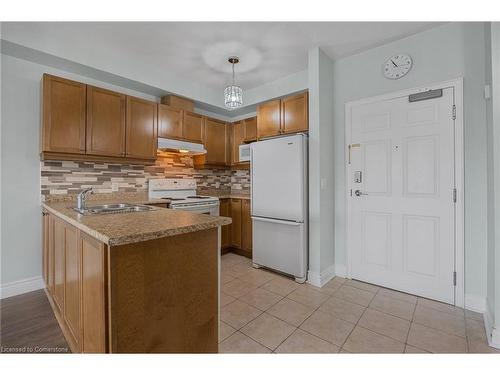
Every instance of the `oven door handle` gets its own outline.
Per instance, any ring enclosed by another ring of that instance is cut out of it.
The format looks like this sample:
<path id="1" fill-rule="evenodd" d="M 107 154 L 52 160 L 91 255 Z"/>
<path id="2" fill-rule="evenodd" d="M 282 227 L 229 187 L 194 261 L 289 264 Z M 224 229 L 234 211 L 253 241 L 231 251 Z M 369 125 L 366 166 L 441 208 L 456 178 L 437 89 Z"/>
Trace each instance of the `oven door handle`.
<path id="1" fill-rule="evenodd" d="M 180 209 L 187 208 L 209 208 L 218 206 L 220 204 L 217 202 L 211 202 L 213 203 L 202 204 L 204 203 L 193 204 L 175 205 L 171 208 L 176 208 Z"/>

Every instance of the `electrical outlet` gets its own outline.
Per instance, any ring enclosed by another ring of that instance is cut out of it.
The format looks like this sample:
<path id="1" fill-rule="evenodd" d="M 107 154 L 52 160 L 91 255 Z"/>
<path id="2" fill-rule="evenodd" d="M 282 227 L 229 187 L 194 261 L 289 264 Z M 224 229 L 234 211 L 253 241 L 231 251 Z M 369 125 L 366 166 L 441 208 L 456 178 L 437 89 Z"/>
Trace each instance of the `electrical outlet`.
<path id="1" fill-rule="evenodd" d="M 117 192 L 119 189 L 118 183 L 113 182 L 112 185 L 112 190 L 113 192 Z"/>

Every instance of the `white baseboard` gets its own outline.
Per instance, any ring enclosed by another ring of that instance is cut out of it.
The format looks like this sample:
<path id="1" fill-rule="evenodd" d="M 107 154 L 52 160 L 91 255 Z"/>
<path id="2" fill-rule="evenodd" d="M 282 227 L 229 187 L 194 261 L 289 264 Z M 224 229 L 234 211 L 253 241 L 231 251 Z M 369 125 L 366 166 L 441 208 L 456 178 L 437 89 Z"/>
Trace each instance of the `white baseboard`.
<path id="1" fill-rule="evenodd" d="M 313 271 L 309 270 L 308 273 L 308 278 L 307 283 L 317 287 L 321 287 L 323 286 L 331 280 L 335 275 L 335 269 L 334 265 L 331 265 L 320 274 L 320 273 Z"/>
<path id="2" fill-rule="evenodd" d="M 486 297 L 477 295 L 469 294 L 465 294 L 465 308 L 472 311 L 480 313 L 485 313 L 487 309 L 486 306 Z"/>
<path id="3" fill-rule="evenodd" d="M 346 278 L 347 276 L 347 269 L 345 264 L 336 264 L 335 267 L 335 276 L 342 277 L 342 278 Z"/>
<path id="4" fill-rule="evenodd" d="M 500 349 L 500 330 L 494 327 L 494 322 L 492 308 L 486 300 L 485 311 L 483 315 L 484 319 L 484 323 L 488 342 L 489 345 L 495 348 Z"/>
<path id="5" fill-rule="evenodd" d="M 0 299 L 2 299 L 22 294 L 36 290 L 45 288 L 44 282 L 42 277 L 38 276 L 39 277 L 34 277 L 3 284 L 0 287 Z"/>

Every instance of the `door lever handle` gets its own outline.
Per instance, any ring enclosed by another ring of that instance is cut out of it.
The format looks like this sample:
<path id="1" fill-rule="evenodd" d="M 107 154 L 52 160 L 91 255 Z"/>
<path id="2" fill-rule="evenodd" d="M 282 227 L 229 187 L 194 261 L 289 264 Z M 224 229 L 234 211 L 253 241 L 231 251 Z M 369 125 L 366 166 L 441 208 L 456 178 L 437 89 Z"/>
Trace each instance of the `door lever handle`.
<path id="1" fill-rule="evenodd" d="M 359 190 L 355 190 L 354 194 L 359 197 L 359 196 L 364 195 L 369 195 L 365 193 L 364 193 Z"/>

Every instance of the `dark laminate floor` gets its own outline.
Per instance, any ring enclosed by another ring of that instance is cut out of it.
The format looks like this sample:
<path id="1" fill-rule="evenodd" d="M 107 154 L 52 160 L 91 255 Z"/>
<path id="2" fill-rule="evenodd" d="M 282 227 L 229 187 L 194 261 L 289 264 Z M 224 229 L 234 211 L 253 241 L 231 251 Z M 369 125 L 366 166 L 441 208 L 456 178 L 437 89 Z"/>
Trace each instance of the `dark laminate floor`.
<path id="1" fill-rule="evenodd" d="M 46 353 L 68 353 L 70 350 L 55 317 L 43 289 L 28 293 L 0 300 L 0 345 L 2 353 L 10 353 L 14 352 L 29 353 L 35 353 L 39 352 Z"/>

